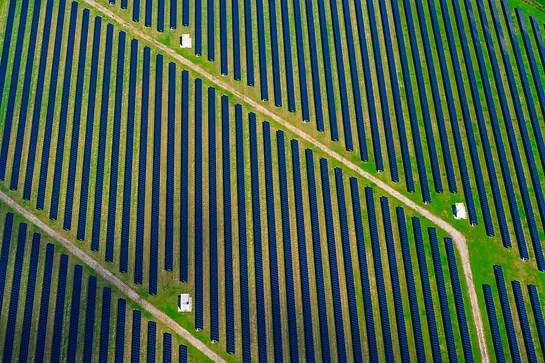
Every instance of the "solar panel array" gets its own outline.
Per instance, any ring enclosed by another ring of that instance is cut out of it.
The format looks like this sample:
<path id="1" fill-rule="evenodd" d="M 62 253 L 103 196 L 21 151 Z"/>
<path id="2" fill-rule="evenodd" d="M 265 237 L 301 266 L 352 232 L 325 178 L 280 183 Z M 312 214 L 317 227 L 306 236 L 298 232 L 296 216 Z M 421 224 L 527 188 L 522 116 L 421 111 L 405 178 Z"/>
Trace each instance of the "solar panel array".
<path id="1" fill-rule="evenodd" d="M 510 361 L 518 362 L 527 361 L 540 361 L 543 354 L 545 332 L 543 322 L 543 307 L 537 287 L 530 283 L 525 288 L 523 283 L 517 280 L 511 280 L 511 292 L 508 288 L 502 266 L 494 265 L 494 272 L 496 279 L 496 285 L 484 284 L 483 289 L 488 315 L 488 320 L 492 333 L 496 360 L 501 362 Z M 501 334 L 504 329 L 507 333 L 507 346 L 503 345 Z M 496 308 L 499 295 L 501 310 Z"/>
<path id="2" fill-rule="evenodd" d="M 151 344 L 149 353 L 158 359 L 162 356 L 164 362 L 174 361 L 187 362 L 188 358 L 197 361 L 203 358 L 199 355 L 192 356 L 194 350 L 188 351 L 186 344 L 184 352 L 173 350 L 173 344 L 186 343 L 160 324 L 150 320 L 131 302 L 126 300 L 115 290 L 108 287 L 67 255 L 55 250 L 56 246 L 46 242 L 44 238 L 18 216 L 2 211 L 0 234 L 3 240 L 0 246 L 0 251 L 11 251 L 8 261 L 9 267 L 5 284 L 0 290 L 9 302 L 3 312 L 4 317 L 0 323 L 0 358 L 3 362 L 20 361 L 93 361 L 138 362 L 148 354 L 148 348 L 140 345 L 142 337 L 141 324 L 153 326 L 156 332 L 156 340 Z M 128 336 L 125 329 L 132 331 Z"/>
<path id="3" fill-rule="evenodd" d="M 208 62 L 216 62 L 218 75 L 233 75 L 232 85 L 251 93 L 251 87 L 259 87 L 260 98 L 272 105 L 297 113 L 296 119 L 312 122 L 318 131 L 327 131 L 332 141 L 342 140 L 346 151 L 357 151 L 362 161 L 370 161 L 378 172 L 390 170 L 383 178 L 396 183 L 404 183 L 406 191 L 413 194 L 419 184 L 423 203 L 435 203 L 446 189 L 457 195 L 460 181 L 471 225 L 482 224 L 488 236 L 497 236 L 508 249 L 516 244 L 522 259 L 535 258 L 539 271 L 545 268 L 539 236 L 545 229 L 545 199 L 538 177 L 545 169 L 545 136 L 538 120 L 545 111 L 544 92 L 538 62 L 545 64 L 543 38 L 535 18 L 527 28 L 526 17 L 520 9 L 515 9 L 516 20 L 506 2 L 496 5 L 493 1 L 466 0 L 462 2 L 436 1 L 366 1 L 344 2 L 320 1 L 315 3 L 283 0 L 279 4 L 249 1 L 209 2 L 195 1 L 184 6 L 182 28 L 170 31 L 189 33 L 195 39 L 195 56 L 207 55 Z M 172 4 L 167 8 L 154 10 L 157 14 L 178 9 Z M 142 6 L 135 2 L 127 5 L 135 11 Z M 525 241 L 531 239 L 534 252 L 529 251 Z M 250 88 L 245 88 L 237 81 L 244 81 Z M 508 85 L 511 97 L 505 94 Z M 484 109 L 473 105 L 486 104 Z"/>

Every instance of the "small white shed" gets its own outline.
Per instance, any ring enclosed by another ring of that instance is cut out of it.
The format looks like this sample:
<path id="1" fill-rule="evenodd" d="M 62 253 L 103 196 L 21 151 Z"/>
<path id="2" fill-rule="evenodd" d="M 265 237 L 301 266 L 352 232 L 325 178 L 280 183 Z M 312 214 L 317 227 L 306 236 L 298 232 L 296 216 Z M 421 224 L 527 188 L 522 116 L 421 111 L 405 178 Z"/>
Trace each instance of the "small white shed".
<path id="1" fill-rule="evenodd" d="M 467 212 L 464 203 L 455 203 L 453 210 L 454 210 L 454 215 L 455 219 L 467 219 Z"/>
<path id="2" fill-rule="evenodd" d="M 192 39 L 189 34 L 182 34 L 182 35 L 180 38 L 180 44 L 181 48 L 192 48 Z"/>
<path id="3" fill-rule="evenodd" d="M 180 294 L 178 297 L 178 312 L 191 312 L 192 310 L 192 298 L 190 294 Z"/>

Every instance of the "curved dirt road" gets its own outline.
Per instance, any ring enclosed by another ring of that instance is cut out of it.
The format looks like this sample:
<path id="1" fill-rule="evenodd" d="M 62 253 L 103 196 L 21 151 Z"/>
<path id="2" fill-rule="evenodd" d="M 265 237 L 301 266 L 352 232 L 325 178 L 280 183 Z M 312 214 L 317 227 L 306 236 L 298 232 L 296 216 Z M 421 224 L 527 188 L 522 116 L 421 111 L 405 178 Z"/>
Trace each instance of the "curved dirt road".
<path id="1" fill-rule="evenodd" d="M 191 333 L 182 327 L 175 321 L 146 300 L 130 287 L 118 278 L 110 271 L 81 249 L 62 235 L 53 229 L 0 190 L 0 201 L 4 203 L 19 213 L 29 221 L 58 242 L 71 253 L 93 269 L 100 275 L 122 292 L 130 299 L 134 301 L 158 320 L 183 338 L 189 343 L 198 349 L 209 358 L 216 362 L 225 362 L 220 356 L 209 348 L 202 342 L 191 335 Z"/>
<path id="2" fill-rule="evenodd" d="M 440 218 L 394 189 L 381 180 L 323 144 L 275 114 L 262 105 L 238 91 L 226 82 L 212 75 L 205 70 L 148 35 L 135 28 L 132 24 L 127 22 L 104 6 L 92 0 L 81 0 L 86 4 L 104 14 L 135 35 L 156 47 L 212 83 L 231 93 L 236 97 L 250 105 L 268 118 L 312 145 L 325 154 L 341 163 L 369 181 L 376 184 L 382 190 L 435 224 L 451 236 L 460 255 L 465 278 L 466 279 L 471 306 L 473 319 L 477 333 L 482 362 L 489 363 L 489 357 L 487 349 L 482 316 L 478 301 L 469 258 L 469 253 L 465 236 L 446 221 Z"/>

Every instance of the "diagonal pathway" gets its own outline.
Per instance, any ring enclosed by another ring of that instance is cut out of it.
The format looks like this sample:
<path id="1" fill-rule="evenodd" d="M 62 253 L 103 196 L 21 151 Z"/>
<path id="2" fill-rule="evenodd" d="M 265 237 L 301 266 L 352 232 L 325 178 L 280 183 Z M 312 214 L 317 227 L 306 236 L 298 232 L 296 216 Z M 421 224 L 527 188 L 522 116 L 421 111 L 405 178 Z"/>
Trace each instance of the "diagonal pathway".
<path id="1" fill-rule="evenodd" d="M 139 38 L 153 45 L 166 55 L 170 56 L 188 68 L 199 74 L 203 78 L 229 92 L 252 107 L 283 128 L 290 131 L 301 139 L 309 143 L 329 157 L 336 160 L 382 190 L 439 227 L 451 236 L 460 255 L 465 278 L 467 283 L 468 293 L 472 310 L 473 319 L 477 333 L 482 362 L 489 363 L 489 357 L 487 349 L 482 316 L 477 296 L 471 268 L 466 238 L 463 234 L 447 222 L 393 188 L 372 174 L 368 172 L 298 128 L 280 117 L 259 103 L 235 89 L 228 83 L 216 77 L 147 34 L 139 30 L 132 24 L 126 21 L 101 4 L 91 0 L 80 0 L 95 9 L 132 33 Z M 200 350 L 200 346 L 214 354 L 201 342 L 192 337 Z M 91 259 L 100 268 L 104 269 L 106 273 L 110 273 L 99 264 Z M 40 221 L 27 210 L 25 215 L 29 215 Z M 5 194 L 1 193 L 1 199 L 8 198 Z M 154 307 L 158 313 L 163 314 Z M 138 300 L 143 300 L 139 295 Z M 17 202 L 11 201 L 17 206 Z M 81 249 L 80 253 L 85 254 Z"/>
<path id="2" fill-rule="evenodd" d="M 209 358 L 215 362 L 225 362 L 219 355 L 206 346 L 203 342 L 196 338 L 187 330 L 182 327 L 175 321 L 149 302 L 92 257 L 82 250 L 75 244 L 67 239 L 60 233 L 56 231 L 4 193 L 0 191 L 0 201 L 4 203 L 13 209 L 39 228 L 45 233 L 54 239 L 71 253 L 93 269 L 101 276 L 149 313 L 156 319 L 172 330 L 198 349 Z"/>

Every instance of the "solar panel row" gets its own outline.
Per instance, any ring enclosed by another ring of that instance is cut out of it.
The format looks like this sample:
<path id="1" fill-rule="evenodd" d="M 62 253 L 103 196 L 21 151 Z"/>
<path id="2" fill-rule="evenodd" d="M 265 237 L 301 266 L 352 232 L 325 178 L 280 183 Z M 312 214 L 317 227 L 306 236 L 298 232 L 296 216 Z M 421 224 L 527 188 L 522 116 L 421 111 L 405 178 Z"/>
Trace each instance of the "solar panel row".
<path id="1" fill-rule="evenodd" d="M 93 347 L 94 333 L 95 322 L 96 304 L 97 280 L 95 276 L 90 276 L 88 280 L 88 286 L 86 304 L 85 333 L 83 355 L 83 361 L 90 361 L 92 358 L 95 351 Z"/>
<path id="2" fill-rule="evenodd" d="M 184 282 L 188 282 L 188 247 L 189 231 L 188 227 L 189 215 L 188 190 L 189 170 L 189 120 L 189 73 L 185 69 L 182 73 L 182 101 L 181 105 L 182 119 L 182 139 L 181 162 L 181 206 L 180 229 L 180 281 Z"/>
<path id="3" fill-rule="evenodd" d="M 269 271 L 271 290 L 270 294 L 272 301 L 272 311 L 275 361 L 283 361 L 282 336 L 282 316 L 281 309 L 282 303 L 280 295 L 280 289 L 278 257 L 275 209 L 275 194 L 273 176 L 273 170 L 271 136 L 270 124 L 267 121 L 262 123 L 265 177 L 267 218 L 267 230 L 269 257 Z M 257 145 L 255 145 L 254 155 L 256 160 L 258 154 Z M 258 168 L 259 161 L 258 162 L 255 166 L 255 171 L 258 172 L 256 176 L 260 176 Z M 293 291 L 286 291 L 288 297 L 294 293 Z M 297 330 L 295 325 L 295 330 L 287 333 L 293 333 L 290 336 Z M 291 264 L 290 260 L 287 264 Z"/>
<path id="4" fill-rule="evenodd" d="M 195 81 L 195 109 L 194 113 L 195 127 L 195 133 L 194 137 L 195 145 L 195 155 L 194 159 L 195 165 L 195 184 L 194 188 L 195 208 L 195 225 L 194 245 L 195 257 L 194 263 L 195 265 L 195 327 L 198 331 L 204 328 L 204 268 L 203 262 L 204 249 L 203 245 L 204 241 L 203 210 L 203 174 L 202 169 L 203 163 L 202 159 L 203 147 L 202 143 L 203 139 L 202 132 L 203 125 L 202 118 L 203 107 L 202 106 L 202 80 L 197 78 Z"/>
<path id="5" fill-rule="evenodd" d="M 109 195 L 108 200 L 108 212 L 105 261 L 109 262 L 113 262 L 116 225 L 117 200 L 119 165 L 120 144 L 121 132 L 123 93 L 123 86 L 125 67 L 125 50 L 126 34 L 122 30 L 119 34 L 117 57 L 116 81 L 114 113 L 113 118 L 113 134 L 110 167 Z"/>
<path id="6" fill-rule="evenodd" d="M 145 234 L 144 230 L 145 228 L 146 212 L 145 208 L 146 204 L 146 186 L 147 164 L 148 133 L 149 113 L 150 59 L 150 48 L 144 46 L 143 72 L 142 85 L 141 116 L 139 148 L 138 186 L 137 211 L 137 226 L 135 256 L 135 269 L 134 282 L 138 284 L 142 284 L 143 280 L 144 239 Z"/>
<path id="7" fill-rule="evenodd" d="M 310 306 L 311 302 L 308 261 L 306 247 L 305 221 L 300 164 L 299 147 L 297 140 L 291 139 L 291 145 L 293 176 L 293 190 L 295 197 L 296 220 L 298 253 L 299 257 L 299 270 L 301 278 L 300 280 L 303 310 L 306 360 L 313 362 L 315 358 L 314 345 L 313 326 L 311 310 Z M 282 171 L 282 164 L 280 160 L 280 166 Z M 289 347 L 293 349 L 293 343 Z M 282 207 L 283 212 L 287 210 Z M 280 137 L 278 139 L 280 144 Z"/>
<path id="8" fill-rule="evenodd" d="M 217 169 L 216 154 L 217 150 L 216 133 L 216 97 L 215 88 L 209 86 L 208 91 L 208 152 L 209 158 L 208 162 L 209 176 L 208 182 L 209 188 L 209 231 L 210 287 L 210 341 L 215 342 L 220 341 L 219 334 L 219 303 L 218 258 L 218 212 L 217 208 L 218 204 L 217 197 Z"/>
<path id="9" fill-rule="evenodd" d="M 259 178 L 260 173 L 258 165 L 259 165 L 257 144 L 256 118 L 254 113 L 249 113 L 249 120 L 250 152 L 251 174 L 251 182 L 253 233 L 255 274 L 257 322 L 258 340 L 258 355 L 260 361 L 267 361 L 267 320 L 265 310 L 265 296 L 263 264 L 262 229 L 260 210 L 260 192 L 259 187 L 260 183 Z M 275 310 L 274 303 L 275 296 L 270 296 L 273 300 L 273 311 Z M 241 264 L 248 264 L 245 260 L 241 259 Z M 242 138 L 236 141 L 242 142 Z M 241 130 L 243 125 L 240 125 Z"/>
<path id="10" fill-rule="evenodd" d="M 70 325 L 68 339 L 68 352 L 67 356 L 70 363 L 76 361 L 76 357 L 78 349 L 78 338 L 79 324 L 80 306 L 81 296 L 82 274 L 83 269 L 81 265 L 76 265 L 74 268 L 74 274 L 71 305 L 70 312 Z"/>
<path id="11" fill-rule="evenodd" d="M 153 164 L 152 197 L 151 215 L 150 245 L 149 276 L 149 293 L 153 295 L 157 294 L 158 277 L 159 237 L 159 223 L 161 223 L 160 198 L 161 178 L 161 152 L 162 130 L 162 98 L 163 76 L 163 56 L 157 53 L 156 58 L 155 87 L 154 128 Z"/>
<path id="12" fill-rule="evenodd" d="M 103 288 L 102 303 L 102 311 L 100 327 L 99 359 L 99 363 L 104 363 L 108 362 L 109 350 L 110 324 L 111 298 L 111 290 L 108 286 Z"/>
<path id="13" fill-rule="evenodd" d="M 129 244 L 131 224 L 131 210 L 133 185 L 132 185 L 135 174 L 133 170 L 134 148 L 135 118 L 136 90 L 137 73 L 138 51 L 138 41 L 135 39 L 131 39 L 131 49 L 130 68 L 127 119 L 127 135 L 125 149 L 125 165 L 123 197 L 121 236 L 120 262 L 119 268 L 120 272 L 128 272 Z"/>
<path id="14" fill-rule="evenodd" d="M 169 74 L 168 87 L 168 100 L 167 155 L 167 164 L 166 201 L 165 234 L 164 257 L 164 269 L 168 271 L 173 271 L 174 231 L 175 192 L 175 146 L 176 124 L 176 80 L 177 76 L 175 63 L 169 61 L 168 70 Z"/>
<path id="15" fill-rule="evenodd" d="M 79 202 L 80 208 L 78 220 L 77 239 L 81 241 L 85 239 L 86 233 L 90 176 L 90 171 L 92 152 L 92 146 L 94 122 L 95 117 L 96 95 L 100 50 L 101 28 L 102 21 L 100 17 L 96 17 L 94 25 L 93 46 L 89 86 L 89 94 L 87 110 L 87 117 L 85 137 L 85 143 L 82 172 L 82 177 Z M 31 182 L 28 186 L 28 199 L 30 195 Z M 25 195 L 27 192 L 27 185 L 25 182 Z M 29 162 L 27 165 L 27 172 L 30 165 Z"/>
<path id="16" fill-rule="evenodd" d="M 44 361 L 45 347 L 49 310 L 49 303 L 51 292 L 51 280 L 53 267 L 54 251 L 54 245 L 48 244 L 46 248 L 46 259 L 43 273 L 42 288 L 42 292 L 40 306 L 40 312 L 37 329 L 36 348 L 35 354 L 34 356 L 36 361 Z"/>
<path id="17" fill-rule="evenodd" d="M 103 60 L 104 62 L 103 85 L 102 89 L 99 134 L 96 177 L 94 197 L 93 220 L 92 226 L 91 247 L 92 251 L 99 251 L 100 245 L 100 236 L 102 213 L 102 209 L 104 182 L 104 174 L 106 151 L 109 106 L 112 57 L 113 27 L 112 23 L 107 25 L 106 47 Z"/>
<path id="18" fill-rule="evenodd" d="M 229 137 L 230 123 L 229 116 L 230 112 L 229 108 L 228 97 L 224 95 L 221 98 L 222 128 L 222 168 L 223 190 L 224 238 L 225 283 L 225 295 L 227 352 L 231 354 L 235 353 L 235 327 L 234 304 L 234 285 L 232 239 L 232 214 L 231 185 L 230 136 Z"/>
<path id="19" fill-rule="evenodd" d="M 116 338 L 115 349 L 115 363 L 124 362 L 125 346 L 125 340 L 126 306 L 126 300 L 121 298 L 117 302 Z"/>
<path id="20" fill-rule="evenodd" d="M 312 233 L 312 241 L 314 260 L 315 278 L 318 301 L 319 309 L 319 320 L 321 344 L 322 358 L 325 362 L 330 360 L 329 329 L 327 319 L 327 308 L 326 304 L 324 276 L 321 247 L 321 243 L 319 221 L 319 217 L 315 175 L 314 160 L 314 156 L 311 149 L 305 149 L 308 190 L 310 209 Z"/>

